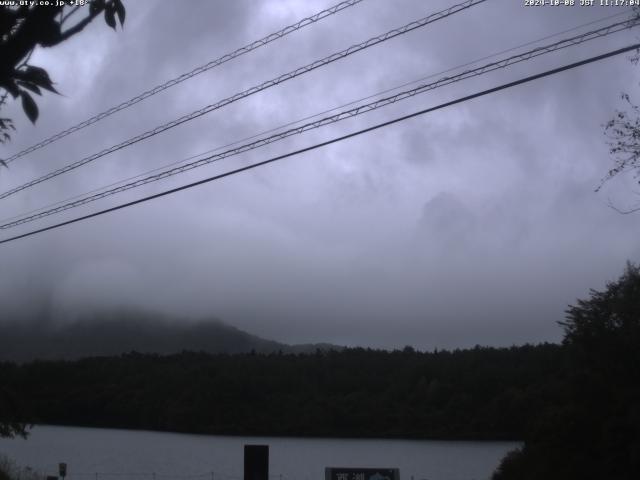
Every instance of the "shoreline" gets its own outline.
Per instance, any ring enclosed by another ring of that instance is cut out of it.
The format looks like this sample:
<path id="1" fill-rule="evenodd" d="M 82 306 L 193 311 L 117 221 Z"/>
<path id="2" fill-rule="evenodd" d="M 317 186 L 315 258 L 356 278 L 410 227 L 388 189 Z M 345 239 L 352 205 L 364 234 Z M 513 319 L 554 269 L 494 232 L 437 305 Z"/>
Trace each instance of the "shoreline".
<path id="1" fill-rule="evenodd" d="M 242 437 L 255 438 L 292 439 L 308 440 L 375 441 L 386 441 L 432 442 L 455 443 L 459 444 L 466 443 L 523 443 L 524 439 L 505 438 L 478 438 L 466 437 L 452 438 L 412 436 L 399 436 L 395 435 L 381 436 L 348 436 L 306 435 L 294 434 L 290 435 L 242 433 L 218 433 L 160 430 L 148 429 L 139 429 L 122 427 L 64 424 L 55 424 L 39 423 L 32 425 L 29 431 L 38 427 L 53 428 L 76 429 L 116 431 L 136 433 L 151 433 L 172 435 L 227 438 L 238 438 Z"/>

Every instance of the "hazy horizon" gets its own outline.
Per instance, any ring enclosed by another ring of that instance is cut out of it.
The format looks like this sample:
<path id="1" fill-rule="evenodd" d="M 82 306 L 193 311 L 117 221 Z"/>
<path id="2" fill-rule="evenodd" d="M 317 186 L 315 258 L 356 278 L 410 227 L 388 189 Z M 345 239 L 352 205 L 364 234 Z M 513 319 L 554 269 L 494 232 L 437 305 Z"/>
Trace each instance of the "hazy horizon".
<path id="1" fill-rule="evenodd" d="M 630 175 L 608 183 L 600 194 L 593 192 L 613 164 L 602 127 L 624 105 L 620 93 L 638 96 L 638 68 L 623 55 L 448 108 L 322 149 L 125 210 L 0 246 L 0 321 L 44 315 L 68 315 L 125 306 L 185 318 L 214 317 L 257 336 L 286 343 L 330 343 L 392 349 L 410 345 L 421 350 L 560 341 L 565 308 L 622 275 L 626 261 L 640 262 L 639 215 L 621 215 L 608 206 L 610 201 L 622 208 L 635 204 L 637 181 Z M 235 103 L 0 202 L 1 220 L 364 97 L 450 68 L 621 12 L 607 7 L 526 8 L 519 2 L 496 0 L 482 4 Z M 143 91 L 331 5 L 334 1 L 226 2 L 128 2 L 125 29 L 114 32 L 100 19 L 59 47 L 35 50 L 30 63 L 47 69 L 61 94 L 37 97 L 41 117 L 32 127 L 15 101 L 2 110 L 17 123 L 12 142 L 0 146 L 2 159 Z M 456 1 L 369 0 L 194 78 L 0 169 L 0 192 L 59 167 L 310 62 L 451 5 Z M 639 38 L 635 28 L 424 94 L 393 106 L 296 137 L 26 226 L 3 232 L 2 238 L 134 199 L 299 148 L 531 74 L 631 44 Z M 619 16 L 518 50 L 522 51 L 620 20 Z"/>

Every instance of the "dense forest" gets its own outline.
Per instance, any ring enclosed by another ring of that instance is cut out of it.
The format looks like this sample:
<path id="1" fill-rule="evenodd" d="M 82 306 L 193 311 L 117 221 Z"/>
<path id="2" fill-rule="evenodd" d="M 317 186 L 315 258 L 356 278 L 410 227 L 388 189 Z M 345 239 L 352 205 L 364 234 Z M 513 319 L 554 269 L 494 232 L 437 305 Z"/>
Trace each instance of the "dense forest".
<path id="1" fill-rule="evenodd" d="M 165 430 L 202 433 L 331 436 L 411 437 L 461 439 L 519 439 L 523 437 L 532 413 L 554 401 L 562 386 L 562 364 L 567 361 L 560 346 L 551 344 L 500 349 L 490 348 L 422 353 L 409 348 L 393 352 L 358 349 L 338 351 L 318 351 L 314 354 L 268 354 L 216 355 L 186 352 L 168 356 L 132 353 L 117 357 L 101 357 L 72 361 L 42 361 L 19 365 L 11 363 L 0 364 L 0 377 L 12 391 L 18 392 L 30 421 L 41 423 Z"/>

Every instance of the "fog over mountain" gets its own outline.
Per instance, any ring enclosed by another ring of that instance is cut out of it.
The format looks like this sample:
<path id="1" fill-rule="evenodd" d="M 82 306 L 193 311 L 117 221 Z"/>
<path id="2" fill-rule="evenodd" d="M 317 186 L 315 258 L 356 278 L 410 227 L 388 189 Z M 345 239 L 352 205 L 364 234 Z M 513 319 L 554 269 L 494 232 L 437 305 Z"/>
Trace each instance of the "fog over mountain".
<path id="1" fill-rule="evenodd" d="M 45 319 L 41 317 L 0 324 L 0 361 L 18 361 L 74 359 L 99 356 L 116 356 L 130 352 L 164 354 L 179 353 L 183 351 L 232 354 L 243 353 L 309 353 L 317 350 L 342 349 L 338 345 L 319 344 L 289 345 L 261 338 L 228 325 L 215 318 L 197 320 L 170 317 L 148 312 L 125 309 L 120 309 L 75 317 L 71 319 Z"/>
<path id="2" fill-rule="evenodd" d="M 157 312 L 180 325 L 185 319 L 214 317 L 248 333 L 288 344 L 323 342 L 399 349 L 408 344 L 421 349 L 468 347 L 476 344 L 497 346 L 560 340 L 565 307 L 618 276 L 627 260 L 640 261 L 640 216 L 617 214 L 608 203 L 624 207 L 638 202 L 636 179 L 625 175 L 597 194 L 593 192 L 612 164 L 602 126 L 623 105 L 621 91 L 638 98 L 638 69 L 623 55 L 453 107 L 258 169 L 84 222 L 0 246 L 0 323 L 58 317 L 60 329 L 75 317 L 89 324 L 94 316 L 121 308 Z M 367 50 L 212 113 L 1 201 L 0 218 L 8 218 L 410 81 L 441 72 L 503 50 L 619 13 L 624 9 L 600 7 L 525 8 L 519 0 L 493 0 Z M 30 63 L 47 68 L 61 94 L 38 97 L 41 115 L 33 127 L 15 102 L 2 113 L 15 119 L 17 130 L 11 143 L 0 146 L 2 159 L 141 92 L 331 5 L 331 1 L 127 1 L 125 29 L 114 32 L 101 20 L 59 47 L 35 51 Z M 179 85 L 0 169 L 1 192 L 317 59 L 451 5 L 450 0 L 365 0 L 361 4 Z M 54 219 L 62 220 L 125 202 L 303 147 L 512 80 L 627 45 L 639 38 L 636 28 L 436 90 L 404 102 L 67 212 Z M 618 17 L 517 50 L 521 51 L 615 21 Z M 48 225 L 53 218 L 1 233 L 0 238 Z M 52 326 L 41 339 L 56 337 Z M 129 323 L 121 318 L 123 336 Z"/>

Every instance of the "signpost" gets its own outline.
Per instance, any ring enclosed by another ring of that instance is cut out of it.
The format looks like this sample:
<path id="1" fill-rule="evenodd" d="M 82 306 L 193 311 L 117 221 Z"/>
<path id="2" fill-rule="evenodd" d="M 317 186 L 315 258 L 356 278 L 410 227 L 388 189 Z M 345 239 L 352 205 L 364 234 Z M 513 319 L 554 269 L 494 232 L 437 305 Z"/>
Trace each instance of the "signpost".
<path id="1" fill-rule="evenodd" d="M 244 445 L 244 480 L 269 480 L 269 449 L 268 445 Z"/>
<path id="2" fill-rule="evenodd" d="M 399 469 L 397 468 L 361 468 L 325 467 L 325 480 L 400 480 Z"/>

